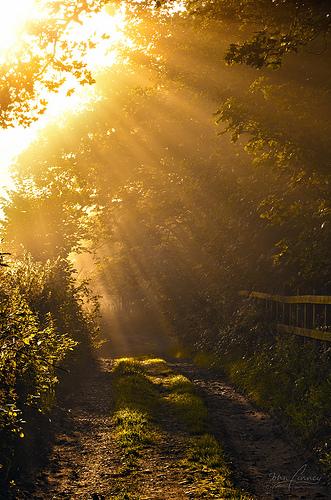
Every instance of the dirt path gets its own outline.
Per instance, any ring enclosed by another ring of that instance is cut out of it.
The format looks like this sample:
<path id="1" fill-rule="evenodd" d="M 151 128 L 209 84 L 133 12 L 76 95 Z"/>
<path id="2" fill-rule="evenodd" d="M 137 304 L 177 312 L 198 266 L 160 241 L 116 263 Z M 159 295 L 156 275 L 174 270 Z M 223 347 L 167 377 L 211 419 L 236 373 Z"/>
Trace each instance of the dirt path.
<path id="1" fill-rule="evenodd" d="M 65 401 L 60 402 L 67 416 L 61 422 L 53 423 L 58 427 L 57 437 L 47 465 L 28 489 L 23 487 L 14 500 L 53 500 L 57 499 L 122 500 L 128 499 L 151 500 L 180 500 L 189 498 L 185 491 L 185 484 L 179 464 L 182 447 L 180 436 L 175 428 L 162 433 L 156 447 L 147 447 L 137 469 L 128 476 L 122 451 L 113 439 L 114 425 L 112 419 L 113 405 L 110 375 L 112 360 L 103 358 L 100 362 L 100 370 L 88 376 L 82 389 L 74 393 Z"/>
<path id="2" fill-rule="evenodd" d="M 236 478 L 242 488 L 253 493 L 260 499 L 300 499 L 331 498 L 331 491 L 326 488 L 325 480 L 313 462 L 312 457 L 305 451 L 288 442 L 277 422 L 266 413 L 257 409 L 243 396 L 236 391 L 232 386 L 216 377 L 206 370 L 200 370 L 189 364 L 178 363 L 170 365 L 194 382 L 199 389 L 199 393 L 207 405 L 209 412 L 211 427 L 214 434 L 226 448 L 229 455 Z"/>
<path id="3" fill-rule="evenodd" d="M 22 491 L 15 499 L 54 500 L 58 499 L 115 500 L 135 499 L 144 500 L 200 500 L 190 494 L 187 481 L 180 466 L 180 460 L 184 446 L 182 441 L 186 436 L 164 415 L 161 425 L 162 430 L 157 446 L 147 447 L 137 469 L 130 473 L 126 470 L 124 455 L 113 438 L 114 426 L 112 419 L 113 407 L 110 371 L 112 364 L 111 359 L 102 359 L 100 363 L 100 369 L 89 375 L 81 388 L 61 403 L 66 414 L 65 418 L 55 424 L 57 428 L 57 437 L 47 465 L 31 486 Z M 228 384 L 210 375 L 207 371 L 199 370 L 189 364 L 179 363 L 171 365 L 175 371 L 182 373 L 193 381 L 208 407 L 210 418 L 210 429 L 223 445 L 232 463 L 236 480 L 243 489 L 254 494 L 260 499 L 304 498 L 308 499 L 321 498 L 330 499 L 331 495 L 323 486 L 323 482 L 305 454 L 288 443 L 281 435 L 278 427 L 268 415 L 257 410 Z"/>

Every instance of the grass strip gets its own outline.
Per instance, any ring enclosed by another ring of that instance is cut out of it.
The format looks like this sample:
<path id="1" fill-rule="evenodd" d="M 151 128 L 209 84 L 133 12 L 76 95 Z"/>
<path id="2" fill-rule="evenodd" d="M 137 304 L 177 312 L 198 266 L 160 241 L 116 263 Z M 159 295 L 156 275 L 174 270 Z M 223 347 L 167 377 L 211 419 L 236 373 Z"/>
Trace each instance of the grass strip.
<path id="1" fill-rule="evenodd" d="M 165 403 L 165 411 L 169 410 L 175 418 L 183 425 L 183 429 L 191 435 L 186 439 L 187 445 L 181 465 L 186 485 L 186 492 L 191 499 L 232 499 L 249 500 L 254 498 L 234 487 L 231 476 L 231 472 L 226 460 L 221 446 L 214 436 L 208 433 L 208 416 L 207 409 L 201 398 L 197 395 L 194 384 L 186 377 L 180 374 L 172 372 L 166 364 L 159 363 L 153 375 L 149 371 L 149 378 L 154 384 L 159 386 Z"/>
<path id="2" fill-rule="evenodd" d="M 115 401 L 115 412 L 113 417 L 113 421 L 115 425 L 115 432 L 114 437 L 116 441 L 123 450 L 127 468 L 131 470 L 135 469 L 142 449 L 153 443 L 157 440 L 157 431 L 152 422 L 152 415 L 158 405 L 158 392 L 151 382 L 145 374 L 142 364 L 138 361 L 132 358 L 123 358 L 115 361 L 112 372 Z"/>
<path id="3" fill-rule="evenodd" d="M 231 477 L 231 472 L 226 460 L 222 449 L 215 437 L 208 433 L 207 416 L 207 410 L 202 400 L 196 393 L 195 386 L 189 379 L 178 373 L 174 373 L 164 360 L 157 358 L 138 359 L 134 358 L 121 358 L 114 363 L 113 373 L 116 410 L 114 416 L 115 430 L 115 438 L 124 451 L 127 463 L 132 472 L 137 466 L 137 461 L 142 450 L 147 446 L 157 445 L 158 432 L 155 422 L 161 411 L 168 411 L 173 419 L 179 422 L 182 426 L 186 444 L 183 451 L 183 457 L 179 465 L 182 471 L 185 493 L 192 499 L 232 499 L 249 500 L 254 498 L 234 487 Z M 128 494 L 127 498 L 134 498 Z"/>
<path id="4" fill-rule="evenodd" d="M 188 479 L 189 485 L 186 490 L 189 497 L 196 499 L 209 499 L 213 498 L 217 499 L 250 500 L 254 498 L 234 486 L 232 481 L 230 469 L 225 459 L 223 451 L 218 441 L 210 434 L 206 433 L 201 435 L 192 437 L 189 441 L 185 457 L 182 462 L 183 471 Z"/>
<path id="5" fill-rule="evenodd" d="M 169 411 L 177 421 L 181 423 L 186 431 L 193 434 L 199 434 L 206 431 L 207 423 L 207 410 L 203 402 L 196 392 L 194 384 L 187 378 L 182 375 L 174 373 L 168 374 L 161 378 L 154 379 L 154 383 L 160 385 L 163 395 L 163 399 L 165 406 L 165 411 Z"/>

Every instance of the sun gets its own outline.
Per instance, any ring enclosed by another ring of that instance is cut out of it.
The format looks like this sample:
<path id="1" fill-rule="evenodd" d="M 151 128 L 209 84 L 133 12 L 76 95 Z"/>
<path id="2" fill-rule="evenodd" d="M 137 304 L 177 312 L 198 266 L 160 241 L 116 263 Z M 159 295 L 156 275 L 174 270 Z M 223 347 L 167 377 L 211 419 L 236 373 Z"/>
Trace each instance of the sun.
<path id="1" fill-rule="evenodd" d="M 1 2 L 0 31 L 0 60 L 4 60 L 8 51 L 16 45 L 26 22 L 31 18 L 31 13 L 35 12 L 36 8 L 36 0 L 5 0 Z"/>
<path id="2" fill-rule="evenodd" d="M 36 139 L 40 130 L 53 120 L 79 109 L 98 98 L 93 87 L 80 85 L 71 74 L 67 74 L 63 85 L 56 94 L 42 90 L 42 98 L 48 101 L 47 112 L 34 124 L 26 129 L 19 127 L 8 130 L 0 130 L 0 188 L 10 185 L 10 179 L 9 168 L 14 159 Z M 122 4 L 113 12 L 106 8 L 99 12 L 80 16 L 80 23 L 74 22 L 69 25 L 65 34 L 67 40 L 79 43 L 83 40 L 96 40 L 95 45 L 86 54 L 83 61 L 95 75 L 119 62 L 121 48 L 131 46 L 132 42 L 126 33 L 126 27 L 128 23 L 126 9 Z M 43 7 L 46 3 L 42 0 L 6 0 L 1 4 L 0 31 L 0 65 L 3 61 L 10 60 L 10 56 L 21 57 L 24 53 L 24 40 L 30 22 L 40 18 L 44 15 Z"/>
<path id="3" fill-rule="evenodd" d="M 46 5 L 52 3 L 45 0 L 2 0 L 1 5 L 0 28 L 0 58 L 4 59 L 10 49 L 16 49 L 21 40 L 24 36 L 24 30 L 26 26 L 30 21 L 43 18 L 47 14 Z M 103 47 L 98 46 L 98 52 L 97 56 L 93 58 L 93 62 L 104 64 L 100 59 L 101 52 L 107 45 L 107 40 L 116 41 L 122 41 L 125 36 L 123 32 L 126 22 L 126 10 L 123 3 L 116 9 L 115 13 L 110 14 L 106 7 L 100 12 L 88 14 L 82 14 L 79 24 L 74 22 L 69 25 L 67 31 L 68 38 L 79 40 L 83 38 L 88 38 L 92 36 L 98 37 L 103 36 L 104 40 Z"/>

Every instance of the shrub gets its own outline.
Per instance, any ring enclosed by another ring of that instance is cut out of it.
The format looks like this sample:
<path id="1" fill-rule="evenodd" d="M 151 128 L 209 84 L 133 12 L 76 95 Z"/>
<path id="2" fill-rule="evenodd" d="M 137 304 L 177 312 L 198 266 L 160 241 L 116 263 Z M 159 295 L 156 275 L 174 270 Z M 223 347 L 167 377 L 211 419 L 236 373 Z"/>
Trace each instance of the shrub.
<path id="1" fill-rule="evenodd" d="M 88 293 L 86 283 L 76 284 L 72 268 L 67 261 L 60 259 L 43 263 L 34 262 L 30 256 L 26 256 L 23 260 L 14 262 L 9 267 L 0 267 L 0 438 L 1 442 L 0 455 L 0 480 L 5 481 L 18 456 L 25 454 L 20 452 L 19 441 L 24 439 L 26 428 L 32 434 L 38 431 L 38 425 L 34 425 L 39 415 L 48 413 L 54 405 L 56 388 L 62 363 L 76 346 L 88 350 L 89 335 L 95 336 L 97 332 L 95 317 L 97 310 L 97 303 Z"/>

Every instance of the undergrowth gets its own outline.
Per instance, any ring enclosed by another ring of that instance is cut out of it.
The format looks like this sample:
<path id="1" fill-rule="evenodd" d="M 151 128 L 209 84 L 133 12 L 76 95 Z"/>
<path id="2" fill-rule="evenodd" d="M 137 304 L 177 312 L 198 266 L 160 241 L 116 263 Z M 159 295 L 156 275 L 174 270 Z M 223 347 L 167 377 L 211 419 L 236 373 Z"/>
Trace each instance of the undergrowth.
<path id="1" fill-rule="evenodd" d="M 73 366 L 71 362 L 63 363 L 72 356 L 75 360 L 74 351 L 88 351 L 90 339 L 97 331 L 95 324 L 96 301 L 89 313 L 84 307 L 89 302 L 87 284 L 77 284 L 73 270 L 66 260 L 60 259 L 43 263 L 36 262 L 28 255 L 23 259 L 12 263 L 7 267 L 0 267 L 0 465 L 0 486 L 5 491 L 18 470 L 30 466 L 34 459 L 42 454 L 40 448 L 44 450 L 50 432 L 51 422 L 48 416 L 56 401 L 56 388 L 64 373 L 70 379 L 69 369 Z"/>
<path id="2" fill-rule="evenodd" d="M 331 413 L 331 348 L 325 343 L 288 334 L 275 334 L 271 325 L 261 319 L 260 311 L 247 304 L 237 314 L 232 324 L 226 331 L 221 332 L 217 342 L 212 346 L 207 343 L 198 345 L 198 351 L 194 357 L 194 361 L 198 366 L 211 368 L 225 372 L 231 381 L 259 405 L 277 414 L 284 424 L 297 438 L 316 451 L 325 467 L 331 471 L 331 429 L 329 417 Z"/>

